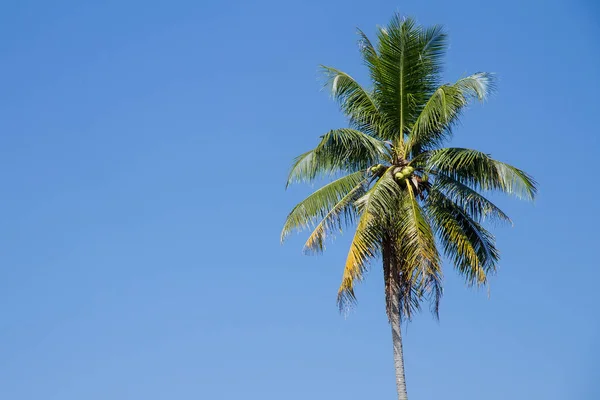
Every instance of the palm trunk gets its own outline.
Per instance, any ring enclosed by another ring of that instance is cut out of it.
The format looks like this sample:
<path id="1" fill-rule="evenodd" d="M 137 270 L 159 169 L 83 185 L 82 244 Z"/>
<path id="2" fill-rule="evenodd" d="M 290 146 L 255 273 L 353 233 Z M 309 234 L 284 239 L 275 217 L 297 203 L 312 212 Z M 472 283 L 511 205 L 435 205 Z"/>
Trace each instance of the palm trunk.
<path id="1" fill-rule="evenodd" d="M 382 242 L 382 250 L 385 286 L 386 302 L 386 309 L 391 327 L 392 327 L 393 350 L 396 379 L 396 383 L 399 400 L 407 400 L 407 393 L 404 368 L 401 328 L 401 316 L 399 292 L 397 279 L 398 273 L 398 259 L 391 239 L 388 235 Z"/>
<path id="2" fill-rule="evenodd" d="M 392 328 L 393 350 L 394 361 L 396 378 L 396 382 L 398 397 L 399 400 L 407 400 L 407 393 L 405 377 L 403 353 L 401 330 L 399 301 L 396 295 L 392 300 L 392 306 L 390 322 Z"/>

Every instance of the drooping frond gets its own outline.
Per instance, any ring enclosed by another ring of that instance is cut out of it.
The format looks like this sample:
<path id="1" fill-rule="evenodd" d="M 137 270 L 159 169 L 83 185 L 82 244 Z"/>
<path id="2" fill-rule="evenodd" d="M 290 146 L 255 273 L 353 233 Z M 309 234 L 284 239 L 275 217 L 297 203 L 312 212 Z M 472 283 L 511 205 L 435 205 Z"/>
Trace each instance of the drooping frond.
<path id="1" fill-rule="evenodd" d="M 435 246 L 435 241 L 433 233 L 427 220 L 421 211 L 421 208 L 416 198 L 414 191 L 408 183 L 407 188 L 408 194 L 403 196 L 403 208 L 401 213 L 404 217 L 399 221 L 398 228 L 399 235 L 402 239 L 403 251 L 402 249 L 403 257 L 407 263 L 413 265 L 423 268 L 423 263 L 439 264 L 439 258 Z"/>
<path id="2" fill-rule="evenodd" d="M 473 99 L 484 101 L 493 88 L 493 75 L 486 73 L 478 73 L 462 79 L 453 84 L 442 85 L 432 94 L 425 104 L 410 131 L 407 147 L 407 154 L 417 155 L 423 150 L 432 149 L 440 145 L 450 136 L 453 125 L 457 122 L 464 107 Z"/>
<path id="3" fill-rule="evenodd" d="M 413 161 L 415 165 L 423 164 L 426 172 L 439 172 L 457 181 L 475 189 L 484 190 L 500 191 L 507 194 L 513 194 L 521 198 L 534 199 L 537 191 L 535 180 L 525 172 L 513 166 L 493 159 L 488 155 L 479 151 L 461 148 L 444 148 L 423 153 Z"/>
<path id="4" fill-rule="evenodd" d="M 349 250 L 340 287 L 338 291 L 338 305 L 342 310 L 347 308 L 353 304 L 355 300 L 354 290 L 355 284 L 361 280 L 370 260 L 378 253 L 382 232 L 385 228 L 385 222 L 388 213 L 393 210 L 393 205 L 398 205 L 398 197 L 400 190 L 393 178 L 390 167 L 375 184 L 370 188 L 368 192 L 355 202 L 361 216 Z"/>
<path id="5" fill-rule="evenodd" d="M 354 289 L 356 283 L 362 280 L 364 274 L 367 270 L 369 260 L 375 257 L 375 249 L 377 244 L 376 235 L 372 233 L 373 217 L 371 214 L 365 213 L 360 217 L 348 254 L 342 278 L 342 282 L 338 291 L 337 302 L 341 312 L 346 310 L 352 306 L 356 300 Z"/>
<path id="6" fill-rule="evenodd" d="M 479 222 L 483 222 L 487 218 L 492 221 L 507 222 L 512 224 L 511 219 L 502 210 L 481 194 L 469 187 L 438 172 L 435 178 L 433 189 L 442 192 L 452 201 L 467 212 L 470 217 Z"/>
<path id="7" fill-rule="evenodd" d="M 327 224 L 342 224 L 340 217 L 352 218 L 352 214 L 347 212 L 346 207 L 334 211 L 347 196 L 357 188 L 365 184 L 366 175 L 365 171 L 359 171 L 338 179 L 322 187 L 295 206 L 289 214 L 284 225 L 281 235 L 282 243 L 288 235 L 294 230 L 300 230 L 309 226 L 314 225 L 323 220 L 328 219 Z M 333 210 L 335 214 L 330 214 Z"/>
<path id="8" fill-rule="evenodd" d="M 406 193 L 402 196 L 401 211 L 397 217 L 396 225 L 398 253 L 400 259 L 400 263 L 403 267 L 398 276 L 399 291 L 403 317 L 410 319 L 414 311 L 418 310 L 421 300 L 428 297 L 431 301 L 433 313 L 437 316 L 439 301 L 442 294 L 442 272 L 440 256 L 436 247 L 434 232 L 426 216 L 423 212 L 411 185 L 406 181 Z"/>
<path id="9" fill-rule="evenodd" d="M 331 95 L 339 105 L 343 113 L 349 118 L 351 126 L 363 132 L 368 133 L 376 137 L 381 129 L 382 118 L 371 92 L 364 88 L 353 78 L 344 72 L 331 67 L 321 66 L 326 78 L 326 84 L 330 89 Z"/>
<path id="10" fill-rule="evenodd" d="M 478 72 L 464 78 L 460 79 L 454 84 L 464 95 L 468 99 L 472 98 L 482 102 L 486 100 L 490 94 L 494 93 L 496 87 L 496 83 L 494 74 L 485 72 Z"/>
<path id="11" fill-rule="evenodd" d="M 342 128 L 330 131 L 321 137 L 321 141 L 316 148 L 297 157 L 294 162 L 288 176 L 287 186 L 292 183 L 304 181 L 309 182 L 316 178 L 334 174 L 339 171 L 352 172 L 365 169 L 387 158 L 388 150 L 385 143 L 375 138 L 353 129 Z"/>
<path id="12" fill-rule="evenodd" d="M 466 279 L 469 285 L 486 285 L 488 274 L 495 272 L 499 258 L 499 253 L 495 246 L 495 239 L 490 233 L 468 215 L 467 211 L 437 190 L 432 190 L 428 196 L 426 208 L 446 254 L 453 262 L 458 270 Z"/>
<path id="13" fill-rule="evenodd" d="M 367 184 L 367 178 L 356 186 L 333 207 L 317 225 L 307 240 L 304 247 L 305 252 L 312 252 L 319 253 L 324 251 L 324 243 L 327 235 L 335 229 L 341 230 L 345 223 L 353 220 L 355 212 L 354 207 L 354 203 L 360 196 L 364 195 Z"/>

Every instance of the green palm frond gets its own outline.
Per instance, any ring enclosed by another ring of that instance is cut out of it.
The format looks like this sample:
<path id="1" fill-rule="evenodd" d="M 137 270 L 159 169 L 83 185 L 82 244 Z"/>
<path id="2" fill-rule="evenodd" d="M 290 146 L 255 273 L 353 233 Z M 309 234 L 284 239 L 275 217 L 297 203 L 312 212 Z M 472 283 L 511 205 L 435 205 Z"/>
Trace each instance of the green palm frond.
<path id="1" fill-rule="evenodd" d="M 341 231 L 345 223 L 353 220 L 355 212 L 353 203 L 365 193 L 365 189 L 369 180 L 365 179 L 357 185 L 333 207 L 317 225 L 305 243 L 304 250 L 307 253 L 311 252 L 318 253 L 325 251 L 324 245 L 326 237 L 330 232 L 336 229 Z"/>
<path id="2" fill-rule="evenodd" d="M 330 131 L 321 137 L 321 141 L 316 148 L 299 156 L 295 159 L 289 174 L 286 186 L 294 182 L 311 181 L 319 177 L 330 176 L 340 171 L 353 172 L 366 169 L 372 165 L 388 158 L 388 150 L 385 143 L 375 138 L 354 129 L 343 128 Z"/>
<path id="3" fill-rule="evenodd" d="M 338 179 L 322 187 L 295 206 L 289 214 L 284 225 L 281 235 L 282 243 L 293 230 L 301 230 L 309 226 L 314 225 L 325 219 L 328 220 L 327 224 L 340 223 L 340 217 L 352 218 L 352 213 L 344 212 L 347 207 L 330 214 L 345 198 L 357 188 L 365 184 L 366 171 L 359 171 Z"/>
<path id="4" fill-rule="evenodd" d="M 475 189 L 484 190 L 500 191 L 507 194 L 513 194 L 520 198 L 533 200 L 537 192 L 537 184 L 533 178 L 523 171 L 513 166 L 493 159 L 488 155 L 479 151 L 461 148 L 444 148 L 423 153 L 414 160 L 415 165 L 423 164 L 426 173 L 439 172 L 457 181 Z"/>
<path id="5" fill-rule="evenodd" d="M 370 40 L 362 30 L 357 29 L 357 33 L 359 37 L 358 43 L 360 52 L 361 52 L 365 65 L 372 71 L 376 70 L 378 68 L 379 56 L 375 47 Z"/>
<path id="6" fill-rule="evenodd" d="M 339 105 L 342 111 L 350 120 L 351 126 L 359 130 L 377 137 L 380 130 L 381 132 L 381 116 L 372 93 L 361 86 L 356 80 L 346 73 L 331 67 L 321 66 L 326 79 L 326 84 L 330 89 L 331 95 Z"/>
<path id="7" fill-rule="evenodd" d="M 392 215 L 393 210 L 398 209 L 399 200 L 402 195 L 402 191 L 393 177 L 393 167 L 388 167 L 383 173 L 381 177 L 366 194 L 358 199 L 355 203 L 361 213 L 367 212 L 378 218 L 380 223 L 387 223 L 387 221 Z"/>
<path id="8" fill-rule="evenodd" d="M 477 99 L 483 102 L 494 87 L 493 75 L 486 73 L 478 73 L 459 80 L 455 83 L 440 86 L 426 102 L 410 131 L 406 150 L 408 154 L 418 155 L 422 150 L 432 149 L 442 144 L 451 134 L 452 127 L 458 120 L 462 111 L 471 99 Z"/>
<path id="9" fill-rule="evenodd" d="M 427 200 L 427 211 L 439 237 L 445 253 L 453 262 L 458 270 L 466 279 L 470 285 L 485 285 L 489 274 L 495 272 L 499 258 L 499 253 L 495 245 L 495 239 L 487 230 L 469 216 L 466 210 L 455 203 L 439 191 L 432 190 Z"/>
<path id="10" fill-rule="evenodd" d="M 468 186 L 463 184 L 440 173 L 436 174 L 435 182 L 433 186 L 433 190 L 437 190 L 442 192 L 452 201 L 467 212 L 469 216 L 479 222 L 487 218 L 493 221 L 506 222 L 512 224 L 511 219 L 504 212 L 488 199 Z"/>
<path id="11" fill-rule="evenodd" d="M 387 27 L 379 30 L 377 52 L 379 56 L 377 64 L 371 68 L 371 75 L 380 110 L 385 115 L 387 132 L 381 135 L 384 139 L 393 141 L 398 151 L 403 152 L 404 135 L 408 134 L 408 127 L 413 125 L 420 112 L 422 106 L 436 89 L 440 80 L 441 60 L 446 48 L 446 35 L 438 25 L 425 30 L 416 24 L 413 19 L 403 19 L 399 16 L 395 16 Z"/>

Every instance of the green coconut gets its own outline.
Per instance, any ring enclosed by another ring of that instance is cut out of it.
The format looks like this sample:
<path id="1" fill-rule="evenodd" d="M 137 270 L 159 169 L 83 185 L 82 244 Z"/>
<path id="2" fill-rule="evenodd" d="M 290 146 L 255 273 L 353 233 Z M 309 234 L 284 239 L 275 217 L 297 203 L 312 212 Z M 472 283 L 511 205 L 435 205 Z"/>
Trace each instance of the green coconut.
<path id="1" fill-rule="evenodd" d="M 406 166 L 401 172 L 407 176 L 413 173 L 414 172 L 414 168 L 411 166 Z"/>
<path id="2" fill-rule="evenodd" d="M 371 172 L 375 173 L 379 171 L 382 167 L 382 165 L 380 164 L 378 164 L 371 167 Z"/>

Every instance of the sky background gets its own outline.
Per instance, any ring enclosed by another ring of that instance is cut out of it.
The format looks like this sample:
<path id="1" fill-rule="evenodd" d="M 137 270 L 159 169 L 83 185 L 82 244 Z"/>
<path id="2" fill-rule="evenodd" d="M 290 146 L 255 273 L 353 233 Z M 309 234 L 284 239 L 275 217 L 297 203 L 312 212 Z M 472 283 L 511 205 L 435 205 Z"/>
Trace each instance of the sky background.
<path id="1" fill-rule="evenodd" d="M 318 82 L 318 64 L 336 66 L 364 81 L 366 75 L 357 51 L 355 27 L 371 35 L 397 11 L 417 18 L 423 24 L 444 23 L 451 38 L 445 73 L 447 81 L 481 70 L 498 73 L 500 90 L 486 105 L 474 105 L 464 117 L 453 144 L 480 149 L 531 172 L 540 183 L 540 196 L 534 205 L 512 199 L 499 200 L 516 225 L 495 230 L 502 253 L 500 274 L 492 279 L 490 299 L 484 290 L 469 290 L 448 266 L 439 323 L 426 311 L 405 328 L 405 355 L 410 399 L 600 399 L 600 316 L 597 286 L 600 279 L 598 189 L 594 179 L 599 148 L 596 118 L 600 109 L 600 7 L 593 1 L 300 1 L 57 1 L 5 0 L 0 9 L 0 398 L 8 400 L 317 399 L 395 399 L 390 329 L 385 318 L 381 272 L 376 265 L 358 292 L 359 306 L 345 319 L 337 313 L 335 299 L 349 240 L 342 235 L 321 258 L 301 255 L 304 234 L 295 235 L 282 247 L 279 242 L 280 229 L 289 209 L 312 189 L 300 186 L 284 191 L 285 179 L 292 157 L 313 147 L 321 134 L 345 122 Z"/>

